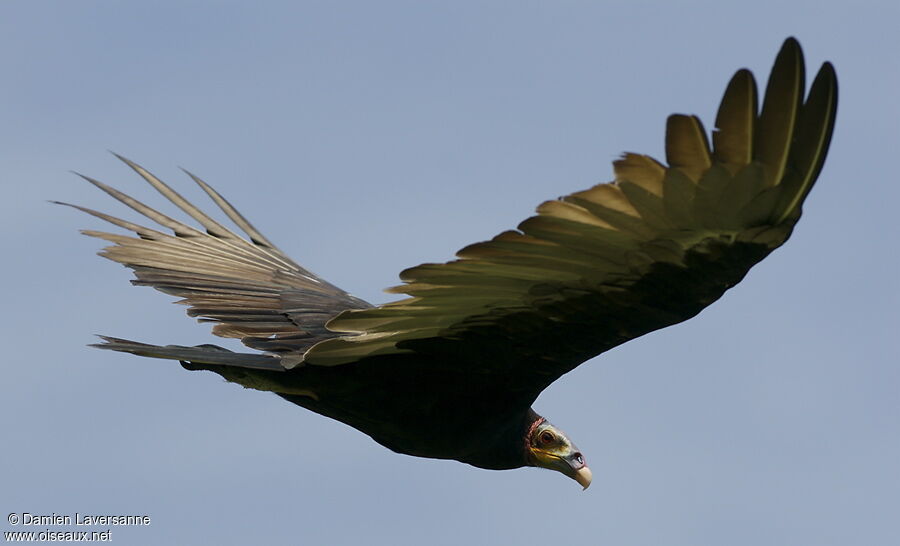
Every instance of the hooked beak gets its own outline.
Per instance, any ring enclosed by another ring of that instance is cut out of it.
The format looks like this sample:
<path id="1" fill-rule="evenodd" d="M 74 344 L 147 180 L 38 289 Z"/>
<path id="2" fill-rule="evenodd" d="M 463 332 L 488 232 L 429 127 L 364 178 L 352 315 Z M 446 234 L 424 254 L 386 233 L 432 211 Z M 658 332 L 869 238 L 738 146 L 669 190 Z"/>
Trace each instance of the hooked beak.
<path id="1" fill-rule="evenodd" d="M 581 455 L 573 445 L 563 453 L 538 450 L 532 450 L 535 465 L 557 471 L 575 480 L 585 490 L 589 487 L 592 481 L 592 472 L 585 463 Z"/>

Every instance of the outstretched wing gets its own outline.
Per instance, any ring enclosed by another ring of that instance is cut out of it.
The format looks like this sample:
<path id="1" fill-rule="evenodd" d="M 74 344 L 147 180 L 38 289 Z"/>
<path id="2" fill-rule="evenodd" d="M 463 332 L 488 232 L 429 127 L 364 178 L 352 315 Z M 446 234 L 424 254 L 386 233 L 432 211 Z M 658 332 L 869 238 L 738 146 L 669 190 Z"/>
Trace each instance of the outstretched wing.
<path id="1" fill-rule="evenodd" d="M 173 231 L 172 235 L 82 207 L 63 203 L 135 233 L 137 237 L 84 229 L 84 234 L 106 240 L 114 244 L 102 250 L 101 255 L 133 269 L 136 277 L 132 284 L 149 286 L 182 299 L 178 303 L 189 305 L 188 314 L 204 322 L 214 322 L 213 333 L 219 336 L 239 339 L 248 347 L 280 355 L 282 359 L 268 359 L 283 362 L 298 361 L 305 350 L 315 343 L 336 336 L 324 327 L 325 322 L 343 310 L 367 308 L 371 306 L 318 277 L 295 263 L 261 234 L 220 195 L 198 177 L 188 173 L 230 219 L 245 232 L 249 240 L 236 234 L 203 212 L 145 169 L 121 156 L 117 156 L 162 194 L 201 225 L 205 231 L 189 226 L 151 208 L 125 194 L 89 177 L 84 178 L 116 199 L 158 224 Z M 218 363 L 224 359 L 233 365 L 240 362 L 249 367 L 272 367 L 264 356 L 233 354 L 227 358 L 222 350 L 195 348 L 187 352 L 179 347 L 164 348 L 109 338 L 101 347 L 151 356 Z M 206 350 L 212 359 L 200 357 Z"/>
<path id="2" fill-rule="evenodd" d="M 691 318 L 743 278 L 748 269 L 785 241 L 800 216 L 802 203 L 818 175 L 828 148 L 836 112 L 837 90 L 834 69 L 827 62 L 819 72 L 804 102 L 804 65 L 800 46 L 792 37 L 784 43 L 770 76 L 761 113 L 757 109 L 757 87 L 750 71 L 737 71 L 727 88 L 717 116 L 711 150 L 699 118 L 676 114 L 669 118 L 665 137 L 668 167 L 644 155 L 628 154 L 614 163 L 615 181 L 544 203 L 517 228 L 460 250 L 457 260 L 442 264 L 424 264 L 401 272 L 402 285 L 389 290 L 411 297 L 372 309 L 343 312 L 326 325 L 346 335 L 316 344 L 304 355 L 306 364 L 327 366 L 417 352 L 424 365 L 435 361 L 481 377 L 502 374 L 505 384 L 536 392 L 586 359 L 643 334 Z"/>

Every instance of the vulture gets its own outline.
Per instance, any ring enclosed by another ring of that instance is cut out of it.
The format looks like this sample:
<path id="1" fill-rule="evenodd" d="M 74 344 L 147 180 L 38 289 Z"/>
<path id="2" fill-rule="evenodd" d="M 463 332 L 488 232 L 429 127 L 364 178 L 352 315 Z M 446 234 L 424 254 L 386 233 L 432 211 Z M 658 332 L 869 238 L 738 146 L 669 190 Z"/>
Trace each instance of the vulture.
<path id="1" fill-rule="evenodd" d="M 797 40 L 788 37 L 779 51 L 759 108 L 756 82 L 749 69 L 738 70 L 727 85 L 710 139 L 697 116 L 674 114 L 666 120 L 665 164 L 646 155 L 627 153 L 614 162 L 614 181 L 545 202 L 516 228 L 461 249 L 452 261 L 419 265 L 400 272 L 401 285 L 386 290 L 404 298 L 374 307 L 298 265 L 251 225 L 229 202 L 203 180 L 185 171 L 242 233 L 221 224 L 138 164 L 117 156 L 200 227 L 181 222 L 91 177 L 84 179 L 159 226 L 148 227 L 80 206 L 66 204 L 136 235 L 87 230 L 81 232 L 112 243 L 99 254 L 134 270 L 134 285 L 149 286 L 178 298 L 188 315 L 213 324 L 214 335 L 238 339 L 253 352 L 234 352 L 214 345 L 162 346 L 104 336 L 96 347 L 148 357 L 176 360 L 187 370 L 208 370 L 244 387 L 274 393 L 292 403 L 355 428 L 395 452 L 421 457 L 456 460 L 480 468 L 500 470 L 531 466 L 559 471 L 587 489 L 592 476 L 584 457 L 569 437 L 530 407 L 548 385 L 590 358 L 642 335 L 695 316 L 743 278 L 750 268 L 786 241 L 800 217 L 802 204 L 822 169 L 836 116 L 837 86 L 833 65 L 824 62 L 806 94 L 803 54 Z"/>

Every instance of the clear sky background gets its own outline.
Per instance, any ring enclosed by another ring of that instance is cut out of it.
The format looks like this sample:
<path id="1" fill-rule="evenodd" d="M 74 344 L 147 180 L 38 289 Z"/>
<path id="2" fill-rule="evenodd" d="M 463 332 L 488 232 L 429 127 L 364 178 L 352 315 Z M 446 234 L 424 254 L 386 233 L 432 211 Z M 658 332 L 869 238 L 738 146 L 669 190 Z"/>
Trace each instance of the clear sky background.
<path id="1" fill-rule="evenodd" d="M 629 545 L 900 544 L 900 411 L 898 169 L 900 134 L 898 2 L 424 2 L 6 1 L 0 4 L 0 144 L 2 287 L 0 530 L 14 530 L 5 514 L 148 514 L 149 528 L 112 528 L 115 544 L 604 544 Z M 543 201 L 611 179 L 610 162 L 623 150 L 662 156 L 664 119 L 671 112 L 697 113 L 709 127 L 730 74 L 745 65 L 765 81 L 779 46 L 791 34 L 805 47 L 809 77 L 825 59 L 835 63 L 840 83 L 840 108 L 830 156 L 793 237 L 713 306 L 689 322 L 645 336 L 585 364 L 544 391 L 535 408 L 571 435 L 594 470 L 594 484 L 587 492 L 557 473 L 533 469 L 499 472 L 393 454 L 360 433 L 263 393 L 242 390 L 209 373 L 187 373 L 178 364 L 89 349 L 95 332 L 164 344 L 220 343 L 159 292 L 129 286 L 130 272 L 94 255 L 103 243 L 77 235 L 78 228 L 105 228 L 100 221 L 45 202 L 53 198 L 133 218 L 130 212 L 67 171 L 77 169 L 161 206 L 162 198 L 104 150 L 111 149 L 139 161 L 189 196 L 206 204 L 178 165 L 206 178 L 295 260 L 362 298 L 379 304 L 403 267 L 449 259 L 458 248 L 513 227 Z"/>

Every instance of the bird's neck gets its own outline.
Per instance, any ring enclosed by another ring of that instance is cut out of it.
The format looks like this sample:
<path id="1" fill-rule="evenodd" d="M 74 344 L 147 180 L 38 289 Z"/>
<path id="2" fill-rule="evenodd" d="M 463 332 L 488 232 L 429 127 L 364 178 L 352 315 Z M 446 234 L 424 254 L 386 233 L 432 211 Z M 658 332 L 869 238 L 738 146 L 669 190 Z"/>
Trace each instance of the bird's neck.
<path id="1" fill-rule="evenodd" d="M 482 443 L 481 449 L 460 460 L 477 467 L 495 470 L 511 469 L 530 465 L 526 456 L 526 444 L 528 435 L 534 426 L 544 419 L 530 408 L 525 412 L 508 421 L 508 425 L 504 427 L 491 437 L 490 441 Z"/>

